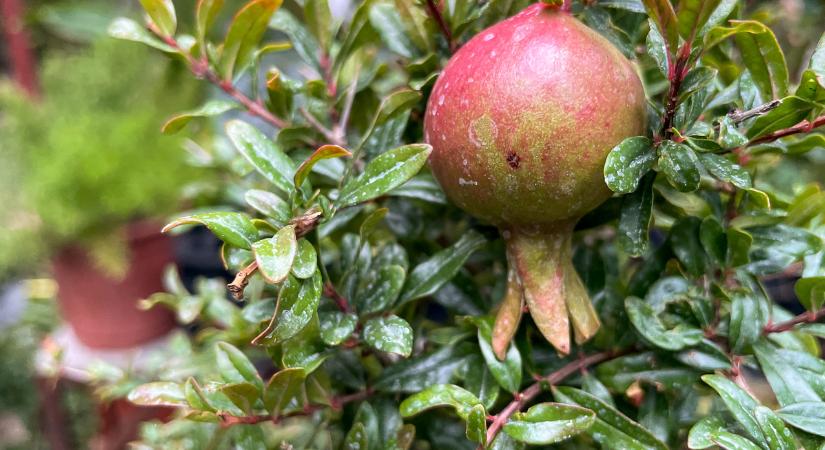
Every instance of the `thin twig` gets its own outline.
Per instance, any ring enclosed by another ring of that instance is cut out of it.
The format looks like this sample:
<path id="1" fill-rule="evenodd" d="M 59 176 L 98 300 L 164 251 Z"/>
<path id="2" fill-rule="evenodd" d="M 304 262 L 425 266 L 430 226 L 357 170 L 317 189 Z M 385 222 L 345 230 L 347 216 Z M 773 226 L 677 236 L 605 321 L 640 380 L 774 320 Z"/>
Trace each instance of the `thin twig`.
<path id="1" fill-rule="evenodd" d="M 339 122 L 333 131 L 334 131 L 335 136 L 343 140 L 349 124 L 349 120 L 357 88 L 359 72 L 361 67 L 357 67 L 354 73 L 353 81 L 349 87 L 343 104 L 342 113 Z"/>
<path id="2" fill-rule="evenodd" d="M 746 145 L 748 147 L 775 141 L 781 138 L 795 134 L 811 132 L 814 129 L 825 125 L 825 115 L 818 117 L 811 122 L 807 120 L 805 120 L 791 127 L 776 131 L 767 135 L 749 141 Z"/>
<path id="3" fill-rule="evenodd" d="M 276 424 L 286 418 L 300 416 L 310 415 L 317 411 L 327 408 L 327 405 L 317 404 L 309 404 L 300 410 L 291 411 L 287 413 L 276 415 L 261 414 L 245 416 L 234 416 L 224 412 L 216 413 L 222 427 L 229 427 L 242 424 L 256 424 L 266 422 L 272 422 Z M 374 390 L 370 388 L 365 389 L 365 390 L 350 394 L 331 398 L 329 408 L 338 411 L 346 404 L 363 400 L 373 395 Z"/>
<path id="4" fill-rule="evenodd" d="M 330 143 L 341 146 L 345 146 L 347 144 L 342 139 L 338 137 L 335 133 L 322 124 L 310 113 L 305 108 L 301 107 L 299 110 L 301 114 L 311 126 L 321 133 Z"/>
<path id="5" fill-rule="evenodd" d="M 324 285 L 324 295 L 328 297 L 334 301 L 338 307 L 342 312 L 347 313 L 351 312 L 351 308 L 347 299 L 337 292 L 332 283 L 328 282 Z"/>
<path id="6" fill-rule="evenodd" d="M 558 370 L 537 379 L 537 381 L 521 392 L 514 395 L 514 399 L 502 410 L 496 415 L 492 417 L 492 422 L 488 428 L 487 433 L 487 445 L 491 444 L 499 432 L 513 414 L 519 411 L 530 401 L 540 393 L 545 385 L 553 385 L 557 384 L 573 374 L 587 367 L 627 354 L 630 350 L 622 350 L 618 351 L 607 351 L 593 354 L 569 363 Z M 483 449 L 483 445 L 478 448 Z"/>
<path id="7" fill-rule="evenodd" d="M 669 86 L 665 104 L 665 114 L 663 118 L 661 132 L 663 139 L 669 139 L 673 134 L 672 129 L 674 119 L 678 108 L 681 85 L 689 69 L 688 63 L 690 56 L 690 45 L 687 41 L 681 48 L 674 64 L 669 66 L 668 72 Z M 669 56 L 668 61 L 672 60 Z"/>
<path id="8" fill-rule="evenodd" d="M 816 322 L 823 317 L 825 317 L 825 307 L 816 311 L 810 311 L 802 313 L 787 321 L 776 324 L 772 324 L 770 323 L 765 326 L 763 330 L 763 334 L 777 333 L 782 332 L 789 331 L 796 327 L 797 325 Z"/>
<path id="9" fill-rule="evenodd" d="M 258 269 L 258 265 L 256 261 L 253 262 L 237 273 L 232 282 L 227 285 L 227 288 L 236 300 L 240 301 L 243 297 L 245 288 L 248 285 L 249 279 Z"/>
<path id="10" fill-rule="evenodd" d="M 779 100 L 773 100 L 769 102 L 745 111 L 740 111 L 736 110 L 728 114 L 728 117 L 735 123 L 739 123 L 756 116 L 763 115 L 779 106 L 782 102 Z"/>
<path id="11" fill-rule="evenodd" d="M 437 24 L 441 32 L 444 36 L 448 44 L 451 53 L 456 50 L 456 46 L 449 28 L 445 21 L 439 8 L 436 4 L 434 0 L 426 0 L 426 6 L 429 14 Z"/>

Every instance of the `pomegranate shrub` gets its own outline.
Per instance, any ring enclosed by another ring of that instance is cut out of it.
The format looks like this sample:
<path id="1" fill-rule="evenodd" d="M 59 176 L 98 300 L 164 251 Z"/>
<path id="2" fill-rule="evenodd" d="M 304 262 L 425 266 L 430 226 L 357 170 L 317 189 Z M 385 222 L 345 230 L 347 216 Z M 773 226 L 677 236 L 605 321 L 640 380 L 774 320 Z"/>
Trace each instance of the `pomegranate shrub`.
<path id="1" fill-rule="evenodd" d="M 825 42 L 796 29 L 793 44 L 809 48 L 805 61 L 788 66 L 778 37 L 763 22 L 775 10 L 733 0 L 571 2 L 366 0 L 346 12 L 323 0 L 253 0 L 236 11 L 223 11 L 221 1 L 199 0 L 191 27 L 180 25 L 172 1 L 143 1 L 149 22 L 120 18 L 109 29 L 113 36 L 150 45 L 180 60 L 199 78 L 216 86 L 214 100 L 166 120 L 163 133 L 191 133 L 197 163 L 224 175 L 218 201 L 181 214 L 164 229 L 172 233 L 185 226 L 206 226 L 223 242 L 222 257 L 234 280 L 202 280 L 186 288 L 170 269 L 167 290 L 144 301 L 144 307 L 172 308 L 187 328 L 161 356 L 158 370 L 108 374 L 103 391 L 141 405 L 168 405 L 178 411 L 168 423 L 145 424 L 138 446 L 187 448 L 510 449 L 550 445 L 573 449 L 821 449 L 825 438 L 825 362 L 821 358 L 825 296 L 825 193 L 820 191 L 825 95 Z M 223 124 L 211 139 L 208 124 Z"/>

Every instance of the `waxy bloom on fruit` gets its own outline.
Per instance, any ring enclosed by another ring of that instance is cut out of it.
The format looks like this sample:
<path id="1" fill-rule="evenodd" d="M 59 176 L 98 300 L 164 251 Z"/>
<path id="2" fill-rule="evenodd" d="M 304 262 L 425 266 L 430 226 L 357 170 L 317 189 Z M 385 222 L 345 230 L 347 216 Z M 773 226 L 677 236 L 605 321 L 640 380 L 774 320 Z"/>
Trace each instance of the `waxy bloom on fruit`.
<path id="1" fill-rule="evenodd" d="M 558 7 L 539 3 L 479 33 L 457 51 L 447 64 L 434 87 L 426 111 L 425 138 L 433 147 L 430 163 L 435 176 L 450 200 L 467 212 L 498 227 L 507 243 L 507 255 L 510 267 L 509 286 L 497 316 L 493 338 L 494 351 L 502 358 L 517 328 L 524 302 L 545 338 L 562 354 L 570 351 L 570 321 L 578 342 L 588 339 L 598 330 L 599 322 L 588 295 L 571 262 L 571 235 L 577 220 L 612 195 L 603 180 L 603 166 L 608 152 L 625 138 L 645 133 L 645 96 L 634 66 L 607 40 Z"/>

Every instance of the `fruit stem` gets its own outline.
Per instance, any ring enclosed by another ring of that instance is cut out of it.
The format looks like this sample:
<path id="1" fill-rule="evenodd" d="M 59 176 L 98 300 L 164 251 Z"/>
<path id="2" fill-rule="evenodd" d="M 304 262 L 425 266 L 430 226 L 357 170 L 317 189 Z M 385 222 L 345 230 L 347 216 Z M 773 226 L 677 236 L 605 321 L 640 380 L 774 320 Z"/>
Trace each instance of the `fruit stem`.
<path id="1" fill-rule="evenodd" d="M 508 254 L 511 264 L 515 266 L 522 287 L 524 299 L 537 326 L 546 339 L 562 354 L 568 354 L 570 350 L 570 322 L 572 321 L 576 342 L 581 343 L 592 337 L 597 331 L 600 325 L 598 317 L 590 301 L 589 295 L 572 263 L 572 233 L 576 221 L 565 221 L 553 225 L 527 229 L 523 228 L 505 230 L 503 234 L 506 241 Z"/>

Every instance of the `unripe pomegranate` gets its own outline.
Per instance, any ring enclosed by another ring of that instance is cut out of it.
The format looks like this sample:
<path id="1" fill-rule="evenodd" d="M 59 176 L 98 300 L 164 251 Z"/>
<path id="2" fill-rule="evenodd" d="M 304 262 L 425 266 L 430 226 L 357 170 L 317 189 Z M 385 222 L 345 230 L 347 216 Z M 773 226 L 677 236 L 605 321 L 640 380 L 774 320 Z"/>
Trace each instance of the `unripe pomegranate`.
<path id="1" fill-rule="evenodd" d="M 502 358 L 518 325 L 524 301 L 538 327 L 554 348 L 565 354 L 570 350 L 570 318 L 578 341 L 589 339 L 597 330 L 600 324 L 586 291 L 571 262 L 571 234 L 577 220 L 612 195 L 603 180 L 603 165 L 610 150 L 625 138 L 645 133 L 645 96 L 634 67 L 612 44 L 569 14 L 553 6 L 537 2 L 517 15 L 480 32 L 456 52 L 443 70 L 429 98 L 425 121 L 425 138 L 433 147 L 430 163 L 433 173 L 450 200 L 472 215 L 498 226 L 507 244 L 510 271 L 508 292 L 498 312 L 493 338 L 494 351 Z"/>

